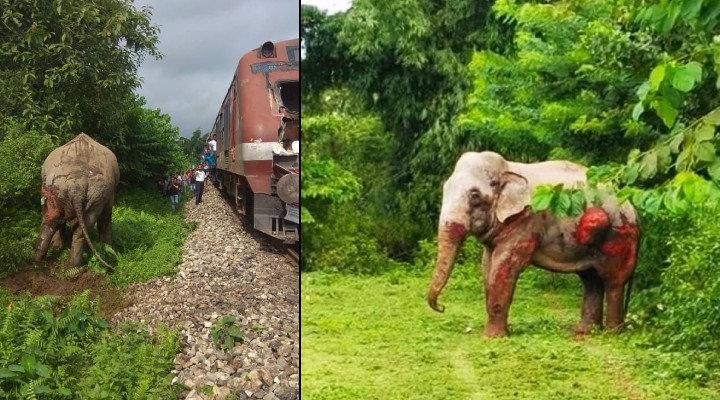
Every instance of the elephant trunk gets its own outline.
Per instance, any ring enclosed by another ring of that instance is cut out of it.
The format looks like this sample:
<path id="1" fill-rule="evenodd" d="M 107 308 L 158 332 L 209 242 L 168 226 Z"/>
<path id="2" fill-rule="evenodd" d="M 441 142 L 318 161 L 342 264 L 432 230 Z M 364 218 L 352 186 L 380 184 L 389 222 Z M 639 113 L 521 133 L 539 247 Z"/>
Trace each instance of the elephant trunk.
<path id="1" fill-rule="evenodd" d="M 464 225 L 456 223 L 444 224 L 441 223 L 441 227 L 438 233 L 438 252 L 435 273 L 433 280 L 428 291 L 427 300 L 430 307 L 437 312 L 444 312 L 444 306 L 437 304 L 437 298 L 446 284 L 454 265 L 459 248 L 467 231 Z"/>
<path id="2" fill-rule="evenodd" d="M 36 247 L 35 262 L 39 262 L 43 260 L 47 253 L 53 236 L 56 230 L 51 225 L 47 223 L 43 223 L 41 227 L 40 233 Z"/>
<path id="3" fill-rule="evenodd" d="M 82 204 L 82 200 L 77 196 L 72 199 L 73 206 L 75 209 L 76 215 L 78 219 L 78 223 L 81 229 L 85 239 L 88 245 L 93 253 L 100 263 L 104 265 L 107 269 L 113 270 L 114 268 L 100 257 L 95 248 L 90 238 L 85 225 L 84 216 L 84 212 Z"/>

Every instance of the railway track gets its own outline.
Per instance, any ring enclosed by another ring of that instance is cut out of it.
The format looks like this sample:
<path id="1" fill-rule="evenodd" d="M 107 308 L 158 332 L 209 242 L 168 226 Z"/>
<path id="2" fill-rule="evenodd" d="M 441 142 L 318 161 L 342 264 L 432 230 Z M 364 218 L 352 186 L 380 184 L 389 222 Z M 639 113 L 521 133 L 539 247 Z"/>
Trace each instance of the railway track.
<path id="1" fill-rule="evenodd" d="M 287 248 L 287 254 L 286 256 L 296 268 L 300 268 L 300 261 L 299 252 L 298 250 L 299 246 L 297 245 L 288 245 Z"/>
<path id="2" fill-rule="evenodd" d="M 213 181 L 213 185 L 220 195 L 231 207 L 235 216 L 243 226 L 246 231 L 251 232 L 252 235 L 257 238 L 263 238 L 270 241 L 280 252 L 285 253 L 285 257 L 291 262 L 293 266 L 299 270 L 300 264 L 299 247 L 300 247 L 299 243 L 293 244 L 285 244 L 279 239 L 264 235 L 253 229 L 251 224 L 246 217 L 239 212 L 235 206 L 234 200 L 226 193 L 218 188 L 217 184 Z"/>

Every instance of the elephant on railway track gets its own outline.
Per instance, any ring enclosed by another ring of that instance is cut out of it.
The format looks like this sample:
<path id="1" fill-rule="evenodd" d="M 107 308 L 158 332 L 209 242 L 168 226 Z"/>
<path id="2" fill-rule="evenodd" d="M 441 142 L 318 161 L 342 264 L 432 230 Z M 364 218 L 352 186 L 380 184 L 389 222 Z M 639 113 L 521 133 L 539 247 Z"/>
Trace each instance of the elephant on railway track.
<path id="1" fill-rule="evenodd" d="M 97 142 L 82 132 L 73 139 L 52 151 L 43 163 L 41 171 L 42 182 L 41 186 L 42 222 L 36 248 L 35 261 L 39 262 L 44 259 L 51 244 L 55 247 L 61 247 L 63 232 L 67 229 L 65 223 L 69 223 L 72 236 L 69 266 L 81 265 L 86 243 L 101 263 L 108 268 L 113 268 L 99 256 L 89 236 L 88 232 L 96 223 L 101 241 L 111 245 L 112 237 L 112 210 L 115 194 L 119 181 L 119 167 L 116 157 L 111 150 Z"/>

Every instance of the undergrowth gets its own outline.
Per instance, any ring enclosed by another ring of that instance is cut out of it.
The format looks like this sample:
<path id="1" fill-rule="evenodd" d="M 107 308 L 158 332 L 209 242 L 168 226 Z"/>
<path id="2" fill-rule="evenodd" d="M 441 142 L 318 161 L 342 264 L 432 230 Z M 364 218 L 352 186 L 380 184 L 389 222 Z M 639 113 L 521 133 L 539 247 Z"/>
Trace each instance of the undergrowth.
<path id="1" fill-rule="evenodd" d="M 89 298 L 89 290 L 76 295 L 66 304 L 61 304 L 56 297 L 46 296 L 32 298 L 28 295 L 15 296 L 0 291 L 0 399 L 73 399 L 77 398 L 94 399 L 118 398 L 129 399 L 172 398 L 177 392 L 171 385 L 167 371 L 172 367 L 172 360 L 179 346 L 176 332 L 161 326 L 153 336 L 140 327 L 126 327 L 120 332 L 108 331 L 108 323 L 98 316 L 97 304 Z"/>

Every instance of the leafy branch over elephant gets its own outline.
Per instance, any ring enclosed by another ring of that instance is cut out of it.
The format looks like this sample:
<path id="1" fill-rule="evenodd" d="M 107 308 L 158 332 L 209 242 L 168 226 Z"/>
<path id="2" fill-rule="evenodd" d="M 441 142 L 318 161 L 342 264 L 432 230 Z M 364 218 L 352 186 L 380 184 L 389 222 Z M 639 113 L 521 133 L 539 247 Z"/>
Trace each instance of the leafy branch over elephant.
<path id="1" fill-rule="evenodd" d="M 112 243 L 112 210 L 116 188 L 119 182 L 119 169 L 116 157 L 110 150 L 82 132 L 64 145 L 57 148 L 50 153 L 42 165 L 41 173 L 42 223 L 36 247 L 35 261 L 38 262 L 44 259 L 50 246 L 57 248 L 63 247 L 63 235 L 68 234 L 65 223 L 69 223 L 72 237 L 69 265 L 76 266 L 81 265 L 86 243 L 97 258 L 106 268 L 113 268 L 99 256 L 87 232 L 97 223 L 100 240 L 108 244 Z"/>
<path id="2" fill-rule="evenodd" d="M 427 295 L 428 305 L 441 313 L 444 309 L 437 301 L 452 271 L 459 247 L 468 235 L 475 235 L 484 248 L 482 266 L 484 282 L 487 318 L 484 334 L 490 337 L 503 336 L 508 333 L 507 322 L 509 311 L 518 277 L 531 264 L 550 271 L 565 273 L 576 273 L 581 279 L 584 289 L 581 320 L 575 332 L 586 333 L 595 325 L 602 326 L 603 308 L 603 297 L 607 298 L 607 314 L 606 325 L 610 328 L 620 328 L 624 323 L 623 290 L 635 268 L 639 236 L 638 220 L 634 208 L 627 202 L 620 203 L 610 195 L 602 198 L 599 205 L 586 207 L 579 216 L 557 216 L 548 211 L 533 212 L 530 205 L 533 188 L 542 185 L 562 185 L 569 190 L 586 186 L 586 167 L 566 161 L 551 161 L 529 164 L 507 161 L 501 155 L 491 152 L 467 152 L 460 157 L 451 176 L 444 183 L 442 204 L 438 230 L 438 252 L 435 274 Z"/>

